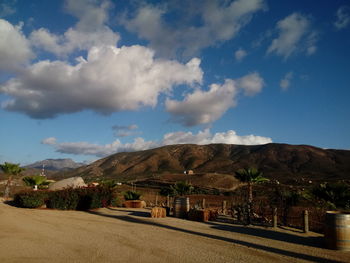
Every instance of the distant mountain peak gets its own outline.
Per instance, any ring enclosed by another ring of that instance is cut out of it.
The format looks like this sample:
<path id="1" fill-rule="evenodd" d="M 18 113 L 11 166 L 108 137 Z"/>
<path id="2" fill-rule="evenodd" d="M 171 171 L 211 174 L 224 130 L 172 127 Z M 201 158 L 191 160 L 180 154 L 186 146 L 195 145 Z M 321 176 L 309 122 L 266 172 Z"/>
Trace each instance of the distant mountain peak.
<path id="1" fill-rule="evenodd" d="M 65 159 L 47 159 L 30 164 L 26 166 L 25 167 L 25 168 L 29 168 L 42 169 L 43 165 L 45 166 L 45 170 L 54 171 L 69 170 L 74 169 L 80 167 L 84 165 L 83 163 L 77 163 L 72 160 L 73 159 L 67 158 Z"/>

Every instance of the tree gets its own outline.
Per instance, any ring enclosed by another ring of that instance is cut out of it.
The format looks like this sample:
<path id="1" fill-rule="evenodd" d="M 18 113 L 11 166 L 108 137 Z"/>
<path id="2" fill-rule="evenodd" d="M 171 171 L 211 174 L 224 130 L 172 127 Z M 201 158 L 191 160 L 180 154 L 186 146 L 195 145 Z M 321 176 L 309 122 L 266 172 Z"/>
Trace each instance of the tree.
<path id="1" fill-rule="evenodd" d="M 350 207 L 350 186 L 345 183 L 340 182 L 334 183 L 328 183 L 326 182 L 317 186 L 312 189 L 312 194 L 317 198 L 322 200 L 332 209 L 340 208 L 345 209 L 349 209 Z"/>
<path id="2" fill-rule="evenodd" d="M 258 183 L 262 183 L 270 180 L 264 177 L 263 178 L 263 173 L 259 171 L 255 168 L 246 168 L 244 169 L 239 169 L 236 173 L 236 178 L 240 180 L 242 182 L 247 183 L 248 187 L 247 189 L 248 199 L 248 224 L 251 224 L 251 218 L 253 205 L 253 185 Z"/>
<path id="3" fill-rule="evenodd" d="M 26 169 L 20 167 L 19 164 L 15 164 L 6 162 L 4 164 L 0 164 L 0 167 L 3 172 L 8 176 L 8 179 L 5 188 L 4 193 L 4 197 L 6 200 L 9 196 L 10 191 L 10 187 L 13 177 L 18 175 L 23 171 Z"/>
<path id="4" fill-rule="evenodd" d="M 46 177 L 44 176 L 37 175 L 35 176 L 27 176 L 22 179 L 24 183 L 28 186 L 31 186 L 36 188 L 33 189 L 37 189 L 37 187 L 34 186 L 38 186 L 47 185 L 51 182 L 48 182 Z"/>

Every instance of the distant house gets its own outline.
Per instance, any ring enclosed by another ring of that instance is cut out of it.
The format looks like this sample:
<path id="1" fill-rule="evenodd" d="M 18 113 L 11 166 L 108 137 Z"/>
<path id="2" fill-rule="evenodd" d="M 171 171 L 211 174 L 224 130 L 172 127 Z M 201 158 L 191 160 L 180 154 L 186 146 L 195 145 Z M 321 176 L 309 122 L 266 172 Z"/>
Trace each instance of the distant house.
<path id="1" fill-rule="evenodd" d="M 186 170 L 185 169 L 184 174 L 189 175 L 193 175 L 194 174 L 193 170 Z"/>

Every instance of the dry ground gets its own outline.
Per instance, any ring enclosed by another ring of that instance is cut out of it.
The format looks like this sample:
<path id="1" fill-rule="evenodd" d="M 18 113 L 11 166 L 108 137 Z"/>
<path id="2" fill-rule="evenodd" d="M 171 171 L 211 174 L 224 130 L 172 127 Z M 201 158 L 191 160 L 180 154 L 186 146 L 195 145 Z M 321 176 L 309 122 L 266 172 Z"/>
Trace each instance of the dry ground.
<path id="1" fill-rule="evenodd" d="M 315 233 L 305 234 L 291 231 L 281 230 L 274 231 L 270 228 L 250 227 L 215 222 L 201 223 L 174 218 L 153 219 L 149 217 L 149 210 L 134 210 L 119 208 L 106 208 L 88 212 L 64 211 L 41 209 L 24 209 L 16 208 L 0 202 L 0 262 L 150 262 L 221 262 L 350 262 L 350 252 L 342 252 L 329 250 L 321 248 L 322 239 L 320 235 Z"/>

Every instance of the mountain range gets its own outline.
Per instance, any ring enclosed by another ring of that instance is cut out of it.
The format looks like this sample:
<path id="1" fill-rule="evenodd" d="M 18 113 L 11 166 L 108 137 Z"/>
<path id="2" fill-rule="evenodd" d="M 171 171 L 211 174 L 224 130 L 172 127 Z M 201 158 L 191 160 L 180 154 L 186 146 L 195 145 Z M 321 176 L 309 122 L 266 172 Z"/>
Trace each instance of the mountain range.
<path id="1" fill-rule="evenodd" d="M 119 153 L 103 158 L 92 163 L 61 174 L 65 176 L 81 176 L 87 178 L 103 177 L 115 178 L 125 180 L 155 178 L 162 179 L 176 174 L 180 176 L 187 170 L 192 170 L 194 174 L 203 176 L 209 174 L 216 175 L 214 179 L 208 180 L 217 181 L 221 174 L 234 180 L 234 173 L 240 168 L 255 167 L 262 171 L 266 177 L 288 184 L 301 184 L 312 181 L 317 182 L 325 181 L 350 180 L 350 150 L 323 149 L 306 145 L 294 145 L 270 143 L 271 144 L 249 146 L 224 144 L 197 145 L 189 144 L 172 145 L 143 151 Z"/>
<path id="2" fill-rule="evenodd" d="M 40 161 L 39 161 L 29 165 L 28 165 L 23 168 L 29 169 L 31 168 L 36 169 L 40 169 L 40 170 L 44 167 L 45 170 L 52 171 L 61 171 L 74 169 L 84 165 L 83 163 L 77 163 L 75 162 L 71 159 L 48 159 Z"/>

